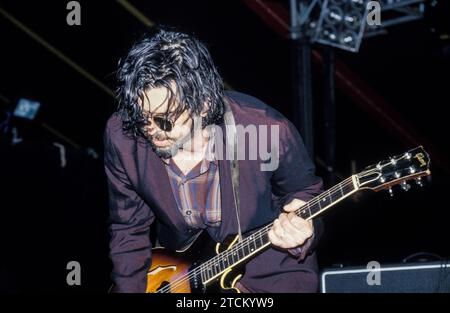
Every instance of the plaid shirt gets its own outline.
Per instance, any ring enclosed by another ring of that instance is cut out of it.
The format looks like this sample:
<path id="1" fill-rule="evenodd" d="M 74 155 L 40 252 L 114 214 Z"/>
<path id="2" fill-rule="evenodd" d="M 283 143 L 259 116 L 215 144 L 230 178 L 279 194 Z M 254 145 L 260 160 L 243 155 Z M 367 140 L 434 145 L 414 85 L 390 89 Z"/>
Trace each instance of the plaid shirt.
<path id="1" fill-rule="evenodd" d="M 172 158 L 165 161 L 167 171 L 172 189 L 178 208 L 188 225 L 195 229 L 220 226 L 221 220 L 221 202 L 218 163 L 214 156 L 213 150 L 214 142 L 214 137 L 210 137 L 206 147 L 205 158 L 194 167 L 190 172 L 185 175 L 177 166 Z"/>

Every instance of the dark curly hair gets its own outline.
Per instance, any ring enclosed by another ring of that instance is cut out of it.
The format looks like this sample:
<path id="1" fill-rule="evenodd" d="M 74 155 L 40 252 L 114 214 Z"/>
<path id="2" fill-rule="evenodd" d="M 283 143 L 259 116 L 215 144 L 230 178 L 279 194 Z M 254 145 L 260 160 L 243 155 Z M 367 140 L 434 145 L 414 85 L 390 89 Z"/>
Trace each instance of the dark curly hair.
<path id="1" fill-rule="evenodd" d="M 224 94 L 223 82 L 205 45 L 193 36 L 179 32 L 160 29 L 152 36 L 147 36 L 135 43 L 126 57 L 120 60 L 117 75 L 119 86 L 117 90 L 118 110 L 122 120 L 124 131 L 135 137 L 143 134 L 142 130 L 148 120 L 138 100 L 143 100 L 145 90 L 156 87 L 166 87 L 169 91 L 169 109 L 175 102 L 176 95 L 180 103 L 176 109 L 175 114 L 188 110 L 192 114 L 199 115 L 206 102 L 208 106 L 207 114 L 202 123 L 202 127 L 212 124 L 217 124 L 222 121 L 224 110 L 223 98 Z M 175 83 L 177 91 L 171 89 L 171 82 Z"/>

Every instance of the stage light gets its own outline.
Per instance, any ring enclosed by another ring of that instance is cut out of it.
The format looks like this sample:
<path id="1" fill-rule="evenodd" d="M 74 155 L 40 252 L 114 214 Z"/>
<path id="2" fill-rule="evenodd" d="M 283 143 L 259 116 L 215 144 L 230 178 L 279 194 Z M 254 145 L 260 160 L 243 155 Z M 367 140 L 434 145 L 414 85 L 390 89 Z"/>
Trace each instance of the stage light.
<path id="1" fill-rule="evenodd" d="M 329 6 L 327 14 L 325 16 L 325 20 L 330 24 L 335 25 L 341 22 L 343 17 L 343 14 L 342 9 L 335 5 L 330 7 Z"/>
<path id="2" fill-rule="evenodd" d="M 348 46 L 354 45 L 357 39 L 357 35 L 355 32 L 351 31 L 345 31 L 340 37 L 340 43 L 344 45 L 350 45 Z"/>
<path id="3" fill-rule="evenodd" d="M 291 14 L 291 39 L 306 38 L 312 43 L 316 42 L 325 45 L 330 45 L 342 49 L 354 52 L 358 52 L 360 46 L 363 38 L 373 37 L 379 34 L 386 33 L 386 28 L 396 25 L 416 20 L 423 18 L 424 14 L 425 0 L 382 0 L 378 1 L 360 0 L 290 0 Z"/>
<path id="4" fill-rule="evenodd" d="M 336 29 L 334 27 L 328 26 L 322 30 L 322 36 L 328 40 L 333 42 L 337 42 L 338 37 L 337 37 L 336 33 L 337 33 Z"/>
<path id="5" fill-rule="evenodd" d="M 40 103 L 39 102 L 23 98 L 20 98 L 18 102 L 14 112 L 14 116 L 23 118 L 31 120 L 33 120 L 36 116 L 40 107 Z"/>
<path id="6" fill-rule="evenodd" d="M 325 0 L 322 5 L 321 14 L 317 26 L 314 41 L 324 44 L 355 52 L 358 51 L 364 33 L 365 25 L 365 21 L 367 13 L 365 0 Z M 334 31 L 330 31 L 330 27 L 333 27 Z"/>
<path id="7" fill-rule="evenodd" d="M 353 11 L 352 12 L 344 17 L 344 22 L 347 27 L 353 29 L 357 30 L 360 24 L 361 19 L 362 21 L 362 15 L 359 13 L 361 12 Z"/>

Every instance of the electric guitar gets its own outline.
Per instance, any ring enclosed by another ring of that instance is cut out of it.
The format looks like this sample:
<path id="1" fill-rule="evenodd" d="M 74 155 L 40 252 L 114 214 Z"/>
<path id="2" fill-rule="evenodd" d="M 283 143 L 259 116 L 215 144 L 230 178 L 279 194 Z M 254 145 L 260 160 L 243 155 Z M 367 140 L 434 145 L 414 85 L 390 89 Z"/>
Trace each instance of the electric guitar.
<path id="1" fill-rule="evenodd" d="M 266 225 L 239 241 L 237 236 L 225 243 L 212 243 L 211 240 L 205 241 L 206 236 L 200 232 L 192 245 L 186 250 L 182 252 L 171 252 L 163 248 L 156 248 L 152 250 L 152 265 L 147 274 L 147 293 L 189 293 L 211 291 L 218 291 L 223 290 L 235 292 L 239 292 L 235 285 L 242 276 L 239 270 L 243 268 L 246 261 L 270 246 L 268 235 L 273 223 Z M 378 191 L 388 189 L 392 195 L 392 186 L 399 185 L 405 190 L 409 190 L 410 186 L 406 181 L 415 179 L 418 185 L 422 186 L 421 177 L 431 175 L 429 156 L 422 147 L 418 147 L 398 156 L 396 156 L 368 167 L 363 171 L 348 178 L 309 201 L 295 212 L 305 220 L 312 219 L 340 201 L 360 190 L 367 189 Z M 205 249 L 216 252 L 215 256 L 202 261 Z"/>

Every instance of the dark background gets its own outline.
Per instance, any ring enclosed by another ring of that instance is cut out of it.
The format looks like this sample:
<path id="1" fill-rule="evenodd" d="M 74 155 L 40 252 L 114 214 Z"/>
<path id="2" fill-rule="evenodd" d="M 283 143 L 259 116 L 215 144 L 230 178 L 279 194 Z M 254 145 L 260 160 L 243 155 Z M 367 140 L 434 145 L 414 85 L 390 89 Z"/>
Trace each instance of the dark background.
<path id="1" fill-rule="evenodd" d="M 110 285 L 109 274 L 107 219 L 108 213 L 106 185 L 102 161 L 102 135 L 107 118 L 114 111 L 116 104 L 112 96 L 84 77 L 6 18 L 0 13 L 0 122 L 13 110 L 19 97 L 40 101 L 42 106 L 35 122 L 12 121 L 23 141 L 12 146 L 9 134 L 1 133 L 0 160 L 0 240 L 1 244 L 0 290 L 4 292 L 106 292 Z M 446 1 L 438 1 L 437 7 L 428 7 L 425 19 L 390 28 L 388 34 L 364 40 L 358 54 L 335 49 L 336 58 L 347 65 L 381 96 L 424 140 L 423 145 L 433 147 L 443 166 L 432 165 L 433 178 L 424 188 L 413 187 L 407 194 L 398 190 L 392 200 L 386 192 L 378 193 L 363 192 L 328 211 L 324 216 L 326 232 L 319 247 L 319 259 L 322 269 L 338 264 L 363 265 L 373 260 L 383 263 L 398 263 L 408 256 L 421 252 L 433 253 L 445 258 L 450 255 L 448 221 L 450 216 L 446 199 L 448 171 L 445 167 L 450 152 L 447 137 L 450 63 L 449 18 L 450 8 Z M 234 89 L 254 95 L 288 116 L 292 116 L 291 42 L 277 34 L 247 6 L 241 1 L 143 1 L 131 0 L 131 4 L 156 24 L 169 25 L 196 35 L 207 44 L 225 81 Z M 133 42 L 147 31 L 147 27 L 115 1 L 81 1 L 82 26 L 67 26 L 67 1 L 2 1 L 0 7 L 100 81 L 111 90 L 115 90 L 115 73 L 117 62 L 128 50 Z M 361 109 L 342 90 L 336 89 L 337 116 L 336 139 L 337 172 L 346 177 L 352 174 L 351 161 L 358 172 L 368 165 L 411 148 L 410 144 L 391 132 L 374 116 Z M 323 67 L 313 64 L 313 82 L 314 95 L 316 161 L 323 158 Z M 70 287 L 66 285 L 66 264 L 73 260 L 80 262 L 82 269 L 82 286 Z M 59 151 L 54 142 L 66 145 L 67 167 L 61 168 Z M 317 165 L 318 174 L 325 175 L 324 167 Z M 92 148 L 98 155 L 98 159 L 87 152 Z M 280 2 L 288 8 L 287 1 Z"/>

